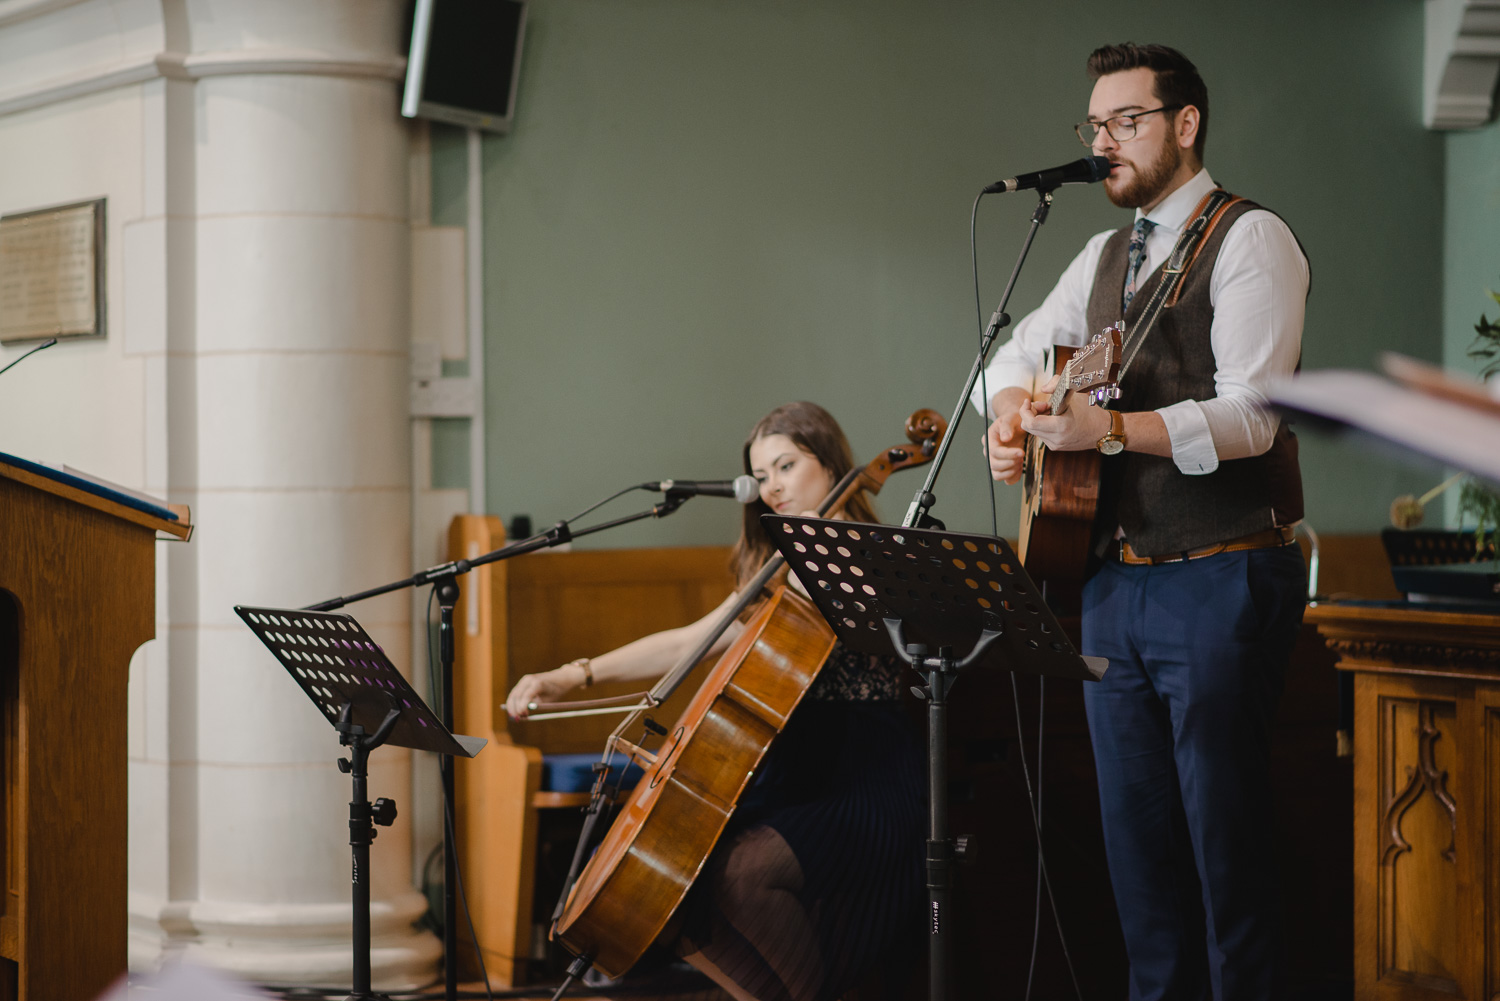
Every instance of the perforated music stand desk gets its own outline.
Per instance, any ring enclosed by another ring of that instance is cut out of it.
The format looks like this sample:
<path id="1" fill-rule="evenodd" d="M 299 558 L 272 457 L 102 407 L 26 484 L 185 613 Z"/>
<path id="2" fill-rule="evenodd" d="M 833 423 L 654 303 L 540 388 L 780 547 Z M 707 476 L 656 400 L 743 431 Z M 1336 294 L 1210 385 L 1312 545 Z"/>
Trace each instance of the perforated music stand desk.
<path id="1" fill-rule="evenodd" d="M 351 748 L 352 759 L 338 759 L 340 769 L 353 775 L 354 794 L 350 804 L 350 841 L 353 858 L 353 989 L 347 1001 L 362 1001 L 383 996 L 370 993 L 369 845 L 375 838 L 374 824 L 389 825 L 395 818 L 395 803 L 387 799 L 369 803 L 366 787 L 368 752 L 386 743 L 455 756 L 472 757 L 487 743 L 486 739 L 451 734 L 354 618 L 344 613 L 305 610 L 235 606 L 235 610 L 340 734 L 340 743 Z"/>
<path id="2" fill-rule="evenodd" d="M 930 1001 L 948 1001 L 951 966 L 948 913 L 958 848 L 947 827 L 947 694 L 961 670 L 979 667 L 1096 681 L 1108 665 L 1102 658 L 1080 657 L 1006 541 L 994 537 L 831 520 L 765 515 L 762 524 L 841 641 L 851 649 L 889 657 L 893 652 L 924 676 L 925 686 L 915 691 L 928 703 L 928 808 L 927 867 Z M 1032 817 L 1040 846 L 1040 822 L 1033 805 Z"/>
<path id="3" fill-rule="evenodd" d="M 932 652 L 948 646 L 962 659 L 987 627 L 1002 633 L 973 666 L 1090 681 L 1100 678 L 1107 664 L 1100 658 L 1080 657 L 1007 541 L 988 536 L 811 518 L 765 515 L 762 519 L 771 538 L 840 639 L 852 649 L 886 656 L 893 651 L 884 618 L 900 619 L 906 642 L 925 644 Z"/>
<path id="4" fill-rule="evenodd" d="M 352 616 L 344 613 L 235 606 L 235 611 L 267 647 L 327 719 L 335 727 L 345 703 L 352 705 L 352 721 L 369 734 L 377 732 L 389 710 L 396 709 L 401 713 L 384 743 L 471 758 L 487 743 L 485 739 L 452 734 Z"/>

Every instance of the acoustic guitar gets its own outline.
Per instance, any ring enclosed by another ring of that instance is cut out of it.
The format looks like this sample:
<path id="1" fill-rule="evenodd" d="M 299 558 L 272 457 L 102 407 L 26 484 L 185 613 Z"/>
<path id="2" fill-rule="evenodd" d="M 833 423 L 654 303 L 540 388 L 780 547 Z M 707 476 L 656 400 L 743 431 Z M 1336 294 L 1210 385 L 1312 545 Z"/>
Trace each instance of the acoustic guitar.
<path id="1" fill-rule="evenodd" d="M 1099 498 L 1100 454 L 1095 450 L 1052 452 L 1036 437 L 1028 435 L 1022 476 L 1023 499 L 1017 552 L 1031 577 L 1045 586 L 1049 601 L 1072 607 L 1083 582 L 1091 534 Z M 1086 393 L 1095 405 L 1118 397 L 1122 329 L 1112 324 L 1081 349 L 1054 347 L 1054 367 L 1059 377 L 1049 397 L 1036 396 L 1038 404 L 1045 400 L 1049 414 L 1064 414 L 1077 393 Z"/>

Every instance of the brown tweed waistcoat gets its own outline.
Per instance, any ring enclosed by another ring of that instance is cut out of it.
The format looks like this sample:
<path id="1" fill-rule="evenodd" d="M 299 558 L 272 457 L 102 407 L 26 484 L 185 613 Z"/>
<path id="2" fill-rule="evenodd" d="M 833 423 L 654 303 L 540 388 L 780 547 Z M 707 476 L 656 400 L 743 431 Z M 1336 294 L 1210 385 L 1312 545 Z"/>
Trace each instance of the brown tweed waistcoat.
<path id="1" fill-rule="evenodd" d="M 1179 471 L 1171 458 L 1128 452 L 1105 458 L 1099 519 L 1095 525 L 1100 551 L 1119 525 L 1135 552 L 1155 557 L 1218 543 L 1302 519 L 1303 497 L 1295 435 L 1282 423 L 1268 452 L 1258 456 L 1221 461 L 1213 473 L 1190 476 Z M 1154 410 L 1185 400 L 1205 400 L 1215 398 L 1215 362 L 1210 336 L 1214 312 L 1210 297 L 1212 271 L 1226 234 L 1243 213 L 1259 207 L 1245 200 L 1231 206 L 1206 239 L 1197 258 L 1183 278 L 1176 305 L 1163 310 L 1121 382 L 1121 398 L 1111 408 L 1129 412 Z M 1105 245 L 1086 312 L 1090 332 L 1096 332 L 1120 319 L 1131 226 L 1116 231 Z M 1163 278 L 1159 267 L 1138 289 L 1124 318 L 1128 330 Z"/>

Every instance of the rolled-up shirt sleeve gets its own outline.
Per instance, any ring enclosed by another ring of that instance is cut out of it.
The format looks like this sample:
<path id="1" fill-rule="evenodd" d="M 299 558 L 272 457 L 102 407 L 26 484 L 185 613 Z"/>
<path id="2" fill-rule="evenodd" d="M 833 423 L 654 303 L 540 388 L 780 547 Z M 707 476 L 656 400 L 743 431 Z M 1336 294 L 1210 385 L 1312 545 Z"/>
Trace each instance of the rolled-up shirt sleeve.
<path id="1" fill-rule="evenodd" d="M 1308 264 L 1292 233 L 1280 218 L 1265 210 L 1254 210 L 1241 217 L 1226 234 L 1215 263 L 1210 289 L 1214 315 L 1210 341 L 1215 359 L 1215 398 L 1206 400 L 1186 400 L 1158 410 L 1166 426 L 1176 467 L 1186 475 L 1213 473 L 1219 462 L 1262 454 L 1271 447 L 1280 419 L 1264 407 L 1270 385 L 1293 374 L 1299 362 L 1309 276 Z"/>
<path id="2" fill-rule="evenodd" d="M 970 398 L 971 403 L 988 421 L 995 419 L 988 402 L 999 390 L 1016 387 L 1031 390 L 1038 370 L 1048 350 L 1055 344 L 1082 346 L 1088 339 L 1086 310 L 1103 248 L 1113 231 L 1106 231 L 1093 237 L 1073 260 L 1039 307 L 1016 324 L 1011 338 L 997 349 L 982 378 L 976 384 Z"/>

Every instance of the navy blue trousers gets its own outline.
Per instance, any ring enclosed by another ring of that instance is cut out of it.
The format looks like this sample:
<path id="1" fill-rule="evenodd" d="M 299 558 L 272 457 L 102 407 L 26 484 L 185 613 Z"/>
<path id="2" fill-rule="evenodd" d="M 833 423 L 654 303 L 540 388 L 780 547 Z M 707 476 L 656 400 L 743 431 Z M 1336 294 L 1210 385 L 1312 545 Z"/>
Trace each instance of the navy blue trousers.
<path id="1" fill-rule="evenodd" d="M 1160 566 L 1132 566 L 1109 560 L 1086 584 L 1083 605 L 1083 653 L 1109 658 L 1103 680 L 1083 686 L 1098 775 L 1106 853 L 1130 964 L 1130 1001 L 1264 1001 L 1278 988 L 1278 895 L 1268 762 L 1275 709 L 1305 605 L 1305 570 L 1298 546 L 1233 552 Z"/>

